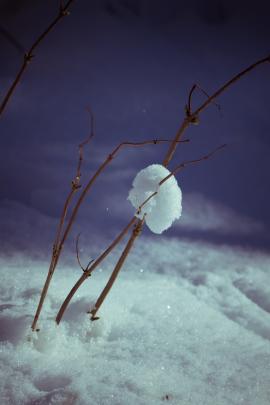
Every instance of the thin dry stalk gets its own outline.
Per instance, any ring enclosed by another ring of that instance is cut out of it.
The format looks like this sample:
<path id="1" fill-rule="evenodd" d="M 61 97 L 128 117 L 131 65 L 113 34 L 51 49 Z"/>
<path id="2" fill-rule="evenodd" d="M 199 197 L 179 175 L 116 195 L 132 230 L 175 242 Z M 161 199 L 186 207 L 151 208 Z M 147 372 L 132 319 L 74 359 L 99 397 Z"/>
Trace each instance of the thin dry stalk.
<path id="1" fill-rule="evenodd" d="M 91 321 L 97 320 L 100 318 L 95 316 L 98 311 L 113 285 L 126 259 L 136 239 L 141 233 L 145 217 L 145 215 L 142 220 L 138 220 L 128 241 L 115 267 L 106 285 L 95 303 L 94 308 L 89 311 L 91 315 Z"/>
<path id="2" fill-rule="evenodd" d="M 90 134 L 84 142 L 79 145 L 79 155 L 78 164 L 74 180 L 71 183 L 71 189 L 67 197 L 62 211 L 57 229 L 55 240 L 53 246 L 51 260 L 46 280 L 42 290 L 38 306 L 31 327 L 33 331 L 40 331 L 36 327 L 48 290 L 51 280 L 57 264 L 62 246 L 60 242 L 61 237 L 68 209 L 69 206 L 75 194 L 81 186 L 80 182 L 81 178 L 81 171 L 80 173 L 83 157 L 83 147 L 88 144 L 94 135 L 93 128 L 93 117 L 91 114 L 91 130 Z"/>
<path id="3" fill-rule="evenodd" d="M 34 42 L 25 54 L 20 68 L 14 80 L 3 99 L 0 105 L 0 115 L 3 113 L 9 101 L 21 79 L 24 73 L 29 65 L 32 61 L 34 56 L 34 52 L 40 44 L 47 36 L 58 23 L 61 20 L 66 16 L 70 14 L 69 9 L 71 5 L 75 0 L 68 0 L 64 6 L 61 1 L 58 14 L 48 27 L 45 30 Z"/>
<path id="4" fill-rule="evenodd" d="M 194 84 L 191 89 L 189 93 L 188 100 L 188 102 L 186 106 L 186 115 L 189 116 L 192 114 L 192 108 L 191 104 L 192 100 L 192 96 L 195 90 L 197 89 L 201 91 L 208 99 L 210 96 L 202 87 L 197 84 Z M 214 102 L 212 103 L 217 107 L 219 111 L 221 110 L 221 106 L 218 103 Z M 198 119 L 194 124 L 198 124 L 199 123 Z"/>
<path id="5" fill-rule="evenodd" d="M 84 268 L 82 265 L 79 255 L 79 244 L 80 232 L 77 236 L 76 241 L 76 255 L 78 264 L 82 271 L 85 272 L 89 269 L 91 263 L 95 261 L 96 260 L 92 259 L 88 262 L 88 265 Z"/>
<path id="6" fill-rule="evenodd" d="M 95 269 L 109 254 L 117 245 L 122 239 L 134 223 L 136 222 L 137 218 L 134 216 L 129 222 L 127 225 L 114 240 L 111 244 L 97 259 L 86 271 L 84 271 L 82 275 L 73 287 L 64 301 L 57 315 L 56 319 L 56 323 L 59 324 L 66 309 L 73 296 L 76 292 L 78 289 L 87 278 L 91 276 L 91 274 Z"/>
<path id="7" fill-rule="evenodd" d="M 225 91 L 234 83 L 260 65 L 265 63 L 270 62 L 270 55 L 266 56 L 268 57 L 263 58 L 252 64 L 248 67 L 236 75 L 222 86 L 210 96 L 208 97 L 206 101 L 199 106 L 194 112 L 190 111 L 190 114 L 186 114 L 186 116 L 181 125 L 172 143 L 169 148 L 164 160 L 163 159 L 163 164 L 166 168 L 173 157 L 177 147 L 177 143 L 183 135 L 185 131 L 189 126 L 191 124 L 197 124 L 199 121 L 199 114 L 203 111 L 219 96 Z"/>

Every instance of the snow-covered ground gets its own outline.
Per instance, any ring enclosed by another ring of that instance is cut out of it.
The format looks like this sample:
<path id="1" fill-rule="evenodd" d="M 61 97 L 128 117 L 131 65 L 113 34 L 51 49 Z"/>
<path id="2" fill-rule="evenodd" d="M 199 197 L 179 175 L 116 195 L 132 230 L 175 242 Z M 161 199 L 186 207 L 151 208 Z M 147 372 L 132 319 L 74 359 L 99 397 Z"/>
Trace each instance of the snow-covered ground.
<path id="1" fill-rule="evenodd" d="M 57 269 L 39 322 L 40 332 L 33 334 L 30 327 L 47 270 L 48 260 L 31 259 L 23 253 L 1 258 L 0 352 L 1 366 L 0 388 L 2 405 L 45 405 L 49 404 L 104 405 L 156 405 L 165 403 L 179 405 L 270 405 L 270 274 L 270 257 L 266 254 L 233 248 L 180 240 L 175 238 L 141 236 L 138 240 L 100 312 L 101 320 L 90 322 L 86 313 L 101 291 L 116 260 L 119 250 L 108 259 L 79 290 L 67 311 L 60 326 L 56 327 L 53 320 L 64 298 L 80 274 L 79 266 L 60 263 Z"/>

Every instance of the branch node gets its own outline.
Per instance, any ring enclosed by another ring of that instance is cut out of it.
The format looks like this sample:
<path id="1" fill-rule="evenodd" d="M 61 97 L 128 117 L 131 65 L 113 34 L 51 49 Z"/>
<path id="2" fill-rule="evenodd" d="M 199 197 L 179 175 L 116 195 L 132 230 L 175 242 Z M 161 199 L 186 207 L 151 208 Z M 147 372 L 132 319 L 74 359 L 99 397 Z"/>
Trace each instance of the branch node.
<path id="1" fill-rule="evenodd" d="M 70 12 L 71 11 L 67 10 L 67 6 L 63 6 L 62 1 L 61 1 L 59 9 L 59 15 L 60 17 L 64 17 L 70 15 Z"/>
<path id="2" fill-rule="evenodd" d="M 24 56 L 24 62 L 27 64 L 29 64 L 32 60 L 34 56 L 34 55 L 30 53 L 26 53 Z"/>
<path id="3" fill-rule="evenodd" d="M 81 189 L 80 179 L 80 175 L 77 175 L 74 180 L 73 179 L 71 183 L 72 187 L 72 190 L 77 191 L 80 187 Z"/>

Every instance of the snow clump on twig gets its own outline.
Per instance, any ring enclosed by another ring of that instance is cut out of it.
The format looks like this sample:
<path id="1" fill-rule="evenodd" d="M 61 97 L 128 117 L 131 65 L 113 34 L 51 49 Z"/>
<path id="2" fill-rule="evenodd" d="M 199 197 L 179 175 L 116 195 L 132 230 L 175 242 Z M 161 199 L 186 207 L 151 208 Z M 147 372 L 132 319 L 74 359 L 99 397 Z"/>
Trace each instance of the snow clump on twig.
<path id="1" fill-rule="evenodd" d="M 151 195 L 155 192 L 158 193 L 148 201 L 142 208 L 140 212 L 136 212 L 136 216 L 141 219 L 146 213 L 145 221 L 150 230 L 154 233 L 160 234 L 171 226 L 174 221 L 180 218 L 182 210 L 182 192 L 178 185 L 176 178 L 172 176 L 166 180 L 163 184 L 159 186 L 160 181 L 170 174 L 170 171 L 162 165 L 158 164 L 153 164 L 138 172 L 133 182 L 133 186 L 128 195 L 128 199 L 134 207 L 138 210 L 139 206 Z"/>

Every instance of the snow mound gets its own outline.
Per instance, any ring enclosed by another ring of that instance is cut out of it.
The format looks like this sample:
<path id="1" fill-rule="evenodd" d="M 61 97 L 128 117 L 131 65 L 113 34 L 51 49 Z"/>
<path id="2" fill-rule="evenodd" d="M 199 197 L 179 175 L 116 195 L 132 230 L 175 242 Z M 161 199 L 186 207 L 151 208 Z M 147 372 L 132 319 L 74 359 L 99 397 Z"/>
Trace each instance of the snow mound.
<path id="1" fill-rule="evenodd" d="M 182 193 L 174 176 L 172 176 L 160 186 L 159 185 L 160 181 L 170 174 L 170 171 L 160 164 L 152 164 L 139 172 L 136 176 L 133 182 L 133 188 L 129 191 L 128 199 L 136 209 L 152 194 L 157 191 L 157 195 L 150 199 L 142 208 L 140 213 L 136 213 L 137 218 L 142 218 L 144 214 L 147 214 L 145 221 L 150 230 L 154 233 L 160 234 L 171 226 L 173 222 L 181 216 L 182 207 L 181 203 L 182 199 Z"/>

